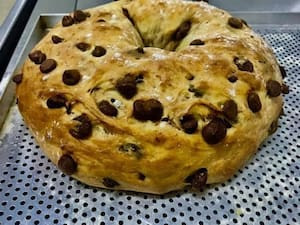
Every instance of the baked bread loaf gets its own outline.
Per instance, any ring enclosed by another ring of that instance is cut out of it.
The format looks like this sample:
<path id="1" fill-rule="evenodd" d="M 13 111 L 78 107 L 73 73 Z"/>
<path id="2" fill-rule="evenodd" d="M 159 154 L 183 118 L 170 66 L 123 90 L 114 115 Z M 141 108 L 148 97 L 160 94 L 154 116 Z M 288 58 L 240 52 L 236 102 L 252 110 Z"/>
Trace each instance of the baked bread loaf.
<path id="1" fill-rule="evenodd" d="M 107 188 L 153 193 L 164 193 L 182 188 L 188 185 L 200 189 L 206 184 L 226 181 L 255 153 L 262 142 L 270 133 L 276 131 L 276 122 L 280 114 L 283 102 L 281 95 L 282 90 L 286 90 L 282 80 L 280 68 L 270 47 L 241 19 L 232 17 L 231 15 L 204 2 L 188 2 L 176 0 L 140 0 L 126 1 L 122 0 L 83 11 L 77 11 L 63 18 L 33 49 L 23 67 L 23 74 L 13 78 L 18 83 L 17 94 L 19 109 L 27 125 L 45 153 L 63 172 L 89 185 Z"/>

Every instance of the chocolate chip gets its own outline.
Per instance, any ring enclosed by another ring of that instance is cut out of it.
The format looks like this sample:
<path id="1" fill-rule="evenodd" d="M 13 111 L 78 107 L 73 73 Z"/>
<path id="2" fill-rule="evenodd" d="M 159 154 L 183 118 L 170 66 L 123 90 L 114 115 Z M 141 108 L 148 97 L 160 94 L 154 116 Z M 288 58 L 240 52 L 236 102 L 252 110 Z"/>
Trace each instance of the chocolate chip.
<path id="1" fill-rule="evenodd" d="M 243 27 L 243 23 L 242 23 L 241 19 L 233 17 L 230 17 L 228 20 L 228 24 L 232 27 L 237 29 L 241 29 Z"/>
<path id="2" fill-rule="evenodd" d="M 140 75 L 136 76 L 135 81 L 137 84 L 142 83 L 143 83 L 144 79 L 144 76 L 142 74 L 138 74 Z"/>
<path id="3" fill-rule="evenodd" d="M 149 120 L 154 122 L 160 120 L 163 114 L 163 107 L 161 103 L 157 100 L 153 99 L 148 99 L 150 100 L 137 100 L 134 102 L 133 111 L 133 115 L 136 119 L 141 121 L 145 121 Z"/>
<path id="4" fill-rule="evenodd" d="M 142 47 L 138 47 L 138 48 L 130 50 L 128 52 L 129 55 L 135 57 L 135 59 L 141 59 L 143 57 L 144 53 L 145 53 L 143 48 Z"/>
<path id="5" fill-rule="evenodd" d="M 55 44 L 61 43 L 64 39 L 56 35 L 53 35 L 52 38 L 52 42 Z"/>
<path id="6" fill-rule="evenodd" d="M 175 32 L 173 35 L 173 39 L 176 41 L 180 41 L 181 40 L 187 35 L 190 30 L 191 26 L 191 22 L 190 21 L 186 21 L 184 22 L 183 22 Z"/>
<path id="7" fill-rule="evenodd" d="M 283 66 L 279 66 L 281 72 L 282 78 L 285 78 L 287 75 L 284 67 Z"/>
<path id="8" fill-rule="evenodd" d="M 243 19 L 241 19 L 242 23 L 246 25 L 248 27 L 249 27 L 247 22 Z"/>
<path id="9" fill-rule="evenodd" d="M 39 64 L 43 63 L 46 59 L 46 55 L 39 50 L 37 50 L 29 54 L 29 56 L 30 60 L 34 62 L 35 64 Z"/>
<path id="10" fill-rule="evenodd" d="M 169 122 L 169 117 L 165 117 L 160 120 L 163 122 Z"/>
<path id="11" fill-rule="evenodd" d="M 128 10 L 126 8 L 122 8 L 123 15 L 126 17 L 127 17 L 128 20 L 134 25 L 135 25 L 135 23 L 133 19 L 131 17 Z"/>
<path id="12" fill-rule="evenodd" d="M 191 134 L 195 132 L 197 130 L 198 126 L 198 122 L 195 117 L 191 114 L 187 114 L 183 116 L 180 121 L 181 126 L 185 133 Z"/>
<path id="13" fill-rule="evenodd" d="M 200 46 L 205 44 L 202 40 L 198 39 L 193 40 L 190 44 L 191 45 L 195 45 L 199 46 L 200 44 Z"/>
<path id="14" fill-rule="evenodd" d="M 85 139 L 89 137 L 91 135 L 92 131 L 92 124 L 89 118 L 86 114 L 82 114 L 82 115 L 72 119 L 81 123 L 78 124 L 74 127 L 69 130 L 69 132 L 74 138 L 79 139 Z"/>
<path id="15" fill-rule="evenodd" d="M 207 180 L 208 172 L 206 168 L 201 168 L 194 172 L 185 179 L 186 184 L 187 183 L 191 183 L 192 187 L 195 188 L 199 190 L 203 188 L 206 184 Z"/>
<path id="16" fill-rule="evenodd" d="M 76 47 L 80 50 L 84 52 L 85 51 L 89 50 L 90 48 L 90 44 L 83 42 L 79 42 L 81 43 L 76 44 Z"/>
<path id="17" fill-rule="evenodd" d="M 58 94 L 53 96 L 48 99 L 46 105 L 47 103 L 48 108 L 53 109 L 61 108 L 65 106 L 67 101 L 66 97 L 62 94 Z"/>
<path id="18" fill-rule="evenodd" d="M 284 84 L 282 84 L 281 91 L 283 94 L 288 94 L 289 92 L 289 86 L 288 86 Z"/>
<path id="19" fill-rule="evenodd" d="M 74 21 L 72 17 L 70 16 L 64 16 L 62 20 L 62 24 L 65 28 L 66 27 L 70 26 L 74 24 Z"/>
<path id="20" fill-rule="evenodd" d="M 117 181 L 116 181 L 110 178 L 106 177 L 104 177 L 102 182 L 105 187 L 109 188 L 113 188 L 120 185 L 119 184 Z"/>
<path id="21" fill-rule="evenodd" d="M 96 46 L 92 52 L 92 55 L 95 57 L 100 57 L 105 55 L 106 53 L 106 49 L 101 46 Z"/>
<path id="22" fill-rule="evenodd" d="M 205 141 L 209 144 L 216 144 L 223 140 L 226 136 L 227 130 L 226 126 L 221 119 L 215 118 L 208 123 L 208 124 L 203 127 L 202 131 L 202 135 Z"/>
<path id="23" fill-rule="evenodd" d="M 68 115 L 72 113 L 72 110 L 73 104 L 69 102 L 66 102 L 65 106 L 66 110 L 66 112 Z"/>
<path id="24" fill-rule="evenodd" d="M 118 110 L 114 107 L 116 106 L 114 106 L 107 101 L 105 100 L 104 100 L 99 103 L 98 102 L 98 107 L 101 112 L 106 115 L 112 117 L 116 117 L 118 114 Z"/>
<path id="25" fill-rule="evenodd" d="M 144 181 L 146 177 L 144 174 L 139 172 L 138 175 L 138 179 Z"/>
<path id="26" fill-rule="evenodd" d="M 131 143 L 128 143 L 121 145 L 119 148 L 120 151 L 125 152 L 132 154 L 133 154 L 138 158 L 140 158 L 142 156 L 141 149 L 138 145 Z"/>
<path id="27" fill-rule="evenodd" d="M 201 89 L 197 88 L 194 87 L 194 85 L 190 85 L 189 89 L 188 90 L 188 91 L 193 92 L 195 97 L 202 97 L 203 95 L 203 91 Z"/>
<path id="28" fill-rule="evenodd" d="M 91 94 L 95 92 L 96 91 L 100 90 L 101 88 L 96 86 L 92 88 L 87 91 L 91 93 Z"/>
<path id="29" fill-rule="evenodd" d="M 225 118 L 223 118 L 221 119 L 224 124 L 226 127 L 227 128 L 231 128 L 232 126 L 230 122 Z M 219 117 L 219 119 L 220 119 L 220 118 Z"/>
<path id="30" fill-rule="evenodd" d="M 195 78 L 194 75 L 190 74 L 188 74 L 184 77 L 188 80 L 193 80 Z"/>
<path id="31" fill-rule="evenodd" d="M 89 15 L 84 12 L 80 10 L 78 10 L 74 12 L 74 19 L 75 23 L 79 23 L 85 21 L 88 16 Z"/>
<path id="32" fill-rule="evenodd" d="M 98 21 L 97 19 L 97 22 L 102 23 L 103 22 L 107 22 L 103 19 L 99 19 Z"/>
<path id="33" fill-rule="evenodd" d="M 23 78 L 23 74 L 18 74 L 14 76 L 12 80 L 13 80 L 13 82 L 17 83 L 15 84 L 20 84 L 21 83 Z"/>
<path id="34" fill-rule="evenodd" d="M 248 94 L 247 99 L 248 105 L 251 111 L 255 113 L 260 111 L 262 107 L 260 99 L 257 93 L 256 93 L 252 91 L 251 90 Z"/>
<path id="35" fill-rule="evenodd" d="M 228 77 L 228 79 L 231 83 L 235 83 L 238 79 L 235 75 L 230 75 L 232 76 Z"/>
<path id="36" fill-rule="evenodd" d="M 267 93 L 270 97 L 276 97 L 280 95 L 281 93 L 281 87 L 280 83 L 274 80 L 268 80 L 266 85 Z"/>
<path id="37" fill-rule="evenodd" d="M 70 86 L 76 85 L 80 80 L 81 79 L 81 75 L 79 71 L 77 70 L 66 70 L 63 74 L 62 79 L 63 83 Z"/>
<path id="38" fill-rule="evenodd" d="M 234 62 L 238 68 L 238 69 L 242 71 L 253 72 L 254 70 L 253 64 L 248 60 L 242 60 L 237 57 L 235 57 L 234 60 Z"/>
<path id="39" fill-rule="evenodd" d="M 57 66 L 57 62 L 53 59 L 46 59 L 40 66 L 40 71 L 43 73 L 49 73 L 54 70 Z"/>
<path id="40" fill-rule="evenodd" d="M 278 120 L 277 119 L 272 122 L 270 127 L 268 131 L 269 135 L 270 135 L 276 132 L 278 125 Z"/>
<path id="41" fill-rule="evenodd" d="M 77 164 L 73 158 L 69 155 L 67 154 L 65 154 L 61 156 L 58 162 L 58 168 L 64 172 L 65 174 L 70 175 L 74 174 L 76 172 L 77 168 Z"/>
<path id="42" fill-rule="evenodd" d="M 229 120 L 236 120 L 236 119 L 238 112 L 237 103 L 236 105 L 235 101 L 231 100 L 228 100 L 224 103 L 223 108 L 222 110 L 224 114 Z"/>
<path id="43" fill-rule="evenodd" d="M 144 51 L 143 47 L 138 47 L 137 50 L 138 53 L 144 54 Z"/>
<path id="44" fill-rule="evenodd" d="M 118 79 L 116 84 L 116 88 L 121 95 L 125 98 L 127 99 L 131 99 L 132 97 L 136 95 L 137 91 L 136 82 L 136 78 L 132 75 L 128 74 L 123 78 Z"/>

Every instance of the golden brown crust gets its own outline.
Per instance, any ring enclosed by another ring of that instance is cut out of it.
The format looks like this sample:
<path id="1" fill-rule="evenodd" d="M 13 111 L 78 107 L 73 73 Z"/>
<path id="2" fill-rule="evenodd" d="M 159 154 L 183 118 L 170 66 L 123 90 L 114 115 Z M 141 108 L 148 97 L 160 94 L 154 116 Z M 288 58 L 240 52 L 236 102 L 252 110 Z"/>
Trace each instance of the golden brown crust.
<path id="1" fill-rule="evenodd" d="M 268 136 L 268 130 L 272 122 L 278 118 L 282 105 L 282 97 L 271 97 L 267 95 L 266 82 L 271 79 L 282 83 L 279 67 L 271 50 L 262 39 L 243 23 L 241 30 L 231 27 L 227 22 L 230 17 L 228 13 L 203 3 L 162 0 L 135 0 L 131 2 L 121 1 L 112 3 L 85 11 L 91 15 L 85 21 L 64 27 L 60 23 L 48 33 L 34 49 L 45 53 L 48 59 L 54 59 L 57 63 L 57 68 L 46 74 L 42 73 L 39 66 L 27 58 L 24 65 L 22 82 L 17 88 L 17 96 L 19 100 L 19 108 L 27 124 L 46 155 L 57 165 L 60 158 L 63 154 L 71 155 L 77 165 L 76 171 L 72 176 L 89 185 L 110 188 L 102 179 L 108 178 L 113 180 L 119 184 L 110 186 L 116 189 L 129 190 L 153 193 L 163 193 L 182 188 L 186 185 L 185 178 L 200 168 L 208 169 L 208 183 L 223 182 L 234 174 L 256 151 L 261 142 Z M 222 114 L 223 103 L 230 99 L 234 100 L 238 108 L 237 121 L 230 121 L 232 127 L 227 129 L 226 137 L 217 144 L 208 144 L 201 135 L 201 130 L 209 123 L 211 114 Z M 142 122 L 133 117 L 133 102 L 139 99 L 157 99 L 163 106 L 163 117 L 169 117 L 172 121 Z M 116 89 L 117 81 L 127 74 L 143 75 L 143 82 L 137 84 L 137 94 L 130 99 L 124 98 Z M 68 132 L 80 122 L 73 119 L 85 113 L 92 122 L 92 135 L 85 139 L 77 139 Z M 54 94 L 63 94 L 67 99 L 68 104 L 72 104 L 71 114 L 67 114 L 65 107 L 49 109 L 46 102 Z M 195 133 L 187 134 L 181 129 L 180 118 L 186 114 L 192 114 L 197 117 L 198 127 Z M 110 101 L 113 97 L 116 101 L 112 103 L 118 110 L 118 116 L 108 116 L 101 112 L 96 104 L 103 100 Z M 65 70 L 78 70 L 82 76 L 76 85 L 67 85 L 61 80 Z M 262 107 L 260 111 L 255 113 L 249 109 L 247 98 L 249 91 L 253 91 L 259 95 Z M 186 20 L 192 26 L 179 42 L 174 37 L 174 33 Z M 120 146 L 128 143 L 133 143 L 140 147 L 138 155 L 132 152 L 120 151 Z M 253 72 L 243 71 L 236 64 L 250 61 L 253 66 Z M 98 57 L 93 56 L 94 46 L 103 46 L 106 51 L 105 55 Z M 82 42 L 88 43 L 90 47 L 85 51 L 79 50 L 75 45 Z M 203 40 L 204 45 L 189 45 L 195 39 Z M 201 91 L 201 96 L 196 96 L 195 91 L 188 91 L 192 86 Z M 53 34 L 64 39 L 58 43 L 53 43 Z M 234 74 L 238 79 L 235 83 L 229 82 L 228 77 Z M 135 49 L 144 45 L 153 47 L 145 47 L 143 54 Z M 125 16 L 123 8 L 128 10 L 129 19 Z M 141 172 L 146 179 L 139 178 Z M 186 79 L 193 74 L 194 79 Z M 134 20 L 134 27 L 130 21 Z"/>

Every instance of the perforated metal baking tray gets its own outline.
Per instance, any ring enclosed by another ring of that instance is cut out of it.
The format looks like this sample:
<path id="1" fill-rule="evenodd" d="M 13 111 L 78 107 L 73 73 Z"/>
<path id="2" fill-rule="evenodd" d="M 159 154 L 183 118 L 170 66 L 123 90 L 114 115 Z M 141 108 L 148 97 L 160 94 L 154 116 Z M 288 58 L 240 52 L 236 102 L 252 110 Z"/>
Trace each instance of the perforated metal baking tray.
<path id="1" fill-rule="evenodd" d="M 300 224 L 300 165 L 299 161 L 300 153 L 300 28 L 294 20 L 294 25 L 284 24 L 261 24 L 252 26 L 273 48 L 281 65 L 285 66 L 288 75 L 285 81 L 290 87 L 290 94 L 286 95 L 284 108 L 285 116 L 281 117 L 278 130 L 262 144 L 258 152 L 245 167 L 238 171 L 233 178 L 222 184 L 208 186 L 203 192 L 197 193 L 186 190 L 175 192 L 160 196 L 129 192 L 98 189 L 87 186 L 61 173 L 43 154 L 24 124 L 13 99 L 14 87 L 9 80 L 33 46 L 61 16 L 47 15 L 40 18 L 32 30 L 30 35 L 20 42 L 22 51 L 15 55 L 12 60 L 16 60 L 16 64 L 6 75 L 0 86 L 0 121 L 2 121 L 0 139 L 0 225 L 21 224 L 35 225 L 62 224 L 95 224 L 99 225 L 118 224 L 165 224 L 169 225 L 223 224 Z M 261 19 L 270 17 L 261 13 Z M 290 16 L 299 18 L 299 14 Z M 252 13 L 250 17 L 257 19 Z M 248 18 L 243 13 L 239 15 Z"/>

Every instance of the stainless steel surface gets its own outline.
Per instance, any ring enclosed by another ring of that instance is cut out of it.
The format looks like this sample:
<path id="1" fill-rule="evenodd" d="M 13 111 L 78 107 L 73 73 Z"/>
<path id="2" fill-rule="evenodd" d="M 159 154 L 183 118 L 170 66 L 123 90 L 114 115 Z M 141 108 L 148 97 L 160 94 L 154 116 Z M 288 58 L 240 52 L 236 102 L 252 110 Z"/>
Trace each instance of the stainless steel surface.
<path id="1" fill-rule="evenodd" d="M 107 3 L 113 1 L 111 0 L 78 0 L 78 9 L 85 9 L 98 6 L 99 5 Z"/>
<path id="2" fill-rule="evenodd" d="M 299 207 L 300 203 L 299 193 L 300 189 L 299 184 L 300 171 L 299 160 L 300 155 L 299 130 L 300 80 L 298 75 L 300 71 L 300 28 L 294 20 L 298 15 L 290 17 L 292 25 L 276 25 L 271 21 L 267 24 L 251 24 L 272 46 L 281 65 L 285 65 L 288 75 L 286 82 L 290 87 L 291 93 L 285 96 L 285 104 L 284 109 L 286 116 L 281 118 L 278 131 L 264 142 L 259 151 L 245 168 L 239 171 L 234 178 L 223 184 L 208 186 L 204 192 L 194 193 L 186 190 L 161 196 L 107 190 L 88 187 L 58 171 L 43 154 L 26 128 L 15 106 L 11 107 L 9 115 L 0 115 L 0 119 L 6 117 L 4 126 L 0 129 L 0 225 L 21 224 L 102 224 L 190 224 L 296 224 L 300 223 Z M 28 28 L 19 43 L 18 50 L 13 57 L 14 64 L 10 64 L 9 70 L 6 75 L 6 81 L 8 81 L 32 47 L 62 15 L 52 16 L 43 16 Z M 0 100 L 0 109 L 7 106 L 3 100 L 13 97 L 13 85 L 9 82 L 1 82 L 0 89 L 6 87 L 5 91 Z M 262 14 L 247 14 L 241 13 L 237 15 L 246 18 L 254 18 Z M 265 21 L 262 16 L 258 21 Z"/>
<path id="3" fill-rule="evenodd" d="M 210 4 L 214 5 L 223 9 L 230 11 L 253 11 L 257 12 L 257 11 L 280 12 L 300 12 L 300 1 L 298 0 L 253 0 L 249 1 L 243 0 L 209 0 Z M 78 0 L 78 7 L 79 9 L 83 9 L 93 7 L 102 4 L 106 2 L 109 2 L 109 0 Z"/>
<path id="4" fill-rule="evenodd" d="M 232 12 L 232 14 L 238 17 L 240 17 L 244 19 L 250 24 L 255 24 L 255 26 L 260 26 L 258 25 L 267 26 L 265 25 L 272 26 L 280 26 L 285 25 L 289 26 L 294 25 L 294 28 L 298 29 L 300 24 L 300 13 L 296 13 L 274 12 L 249 12 L 243 11 L 245 12 Z"/>
<path id="5" fill-rule="evenodd" d="M 280 12 L 300 12 L 300 1 L 298 0 L 253 0 L 249 1 L 241 0 L 209 0 L 210 4 L 211 4 L 229 11 L 259 11 Z"/>
<path id="6" fill-rule="evenodd" d="M 74 11 L 78 9 L 78 0 L 75 0 L 74 9 Z"/>
<path id="7" fill-rule="evenodd" d="M 4 1 L 0 1 L 0 28 L 1 26 L 7 15 L 8 15 L 16 0 L 8 0 Z"/>
<path id="8" fill-rule="evenodd" d="M 26 1 L 27 0 L 16 0 L 16 2 L 10 11 L 8 15 L 0 27 L 0 50 L 3 45 L 10 31 L 14 25 L 17 19 L 17 18 L 25 5 Z"/>

